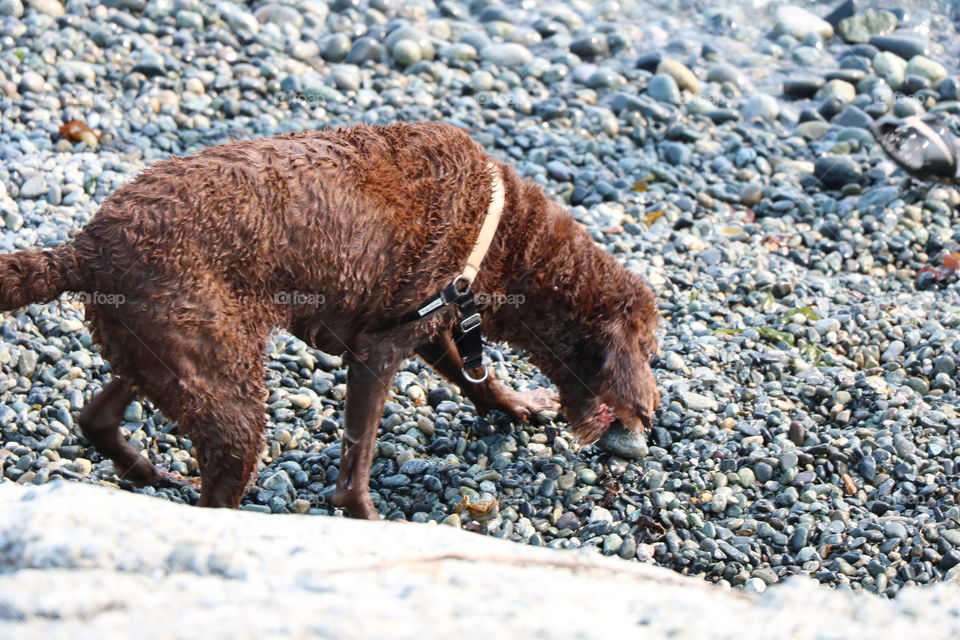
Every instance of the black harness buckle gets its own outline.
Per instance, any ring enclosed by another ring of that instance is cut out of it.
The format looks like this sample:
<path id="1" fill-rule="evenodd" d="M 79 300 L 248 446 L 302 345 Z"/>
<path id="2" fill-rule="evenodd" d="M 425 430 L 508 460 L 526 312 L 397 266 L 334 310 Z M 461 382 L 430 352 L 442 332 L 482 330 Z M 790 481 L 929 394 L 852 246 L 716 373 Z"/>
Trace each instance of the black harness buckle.
<path id="1" fill-rule="evenodd" d="M 463 319 L 460 323 L 460 329 L 464 332 L 468 332 L 480 326 L 481 320 L 480 314 L 477 312 Z"/>
<path id="2" fill-rule="evenodd" d="M 462 373 L 467 380 L 473 383 L 481 383 L 488 378 L 488 369 L 483 364 L 482 336 L 480 331 L 481 319 L 470 284 L 462 275 L 458 275 L 452 282 L 438 293 L 419 305 L 416 310 L 402 315 L 384 320 L 373 328 L 370 332 L 379 332 L 422 319 L 452 304 L 456 304 L 461 314 L 462 319 L 454 328 L 454 341 L 462 362 Z M 473 378 L 467 371 L 483 367 L 483 377 Z"/>

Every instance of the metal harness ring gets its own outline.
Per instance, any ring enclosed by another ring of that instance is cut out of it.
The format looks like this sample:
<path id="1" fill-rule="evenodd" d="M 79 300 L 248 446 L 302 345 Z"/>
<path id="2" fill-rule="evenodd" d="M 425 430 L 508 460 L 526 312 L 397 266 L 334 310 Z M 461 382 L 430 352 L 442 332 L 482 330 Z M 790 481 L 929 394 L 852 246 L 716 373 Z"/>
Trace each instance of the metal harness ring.
<path id="1" fill-rule="evenodd" d="M 464 274 L 459 274 L 453 279 L 452 285 L 459 296 L 469 293 L 471 289 L 472 282 L 468 280 Z M 464 283 L 467 285 L 461 291 L 460 287 L 460 283 Z"/>
<path id="2" fill-rule="evenodd" d="M 475 378 L 471 377 L 465 368 L 462 368 L 461 371 L 466 379 L 471 382 L 476 384 L 484 382 L 489 376 L 489 371 L 487 367 L 481 364 L 483 371 L 483 376 L 480 378 Z"/>

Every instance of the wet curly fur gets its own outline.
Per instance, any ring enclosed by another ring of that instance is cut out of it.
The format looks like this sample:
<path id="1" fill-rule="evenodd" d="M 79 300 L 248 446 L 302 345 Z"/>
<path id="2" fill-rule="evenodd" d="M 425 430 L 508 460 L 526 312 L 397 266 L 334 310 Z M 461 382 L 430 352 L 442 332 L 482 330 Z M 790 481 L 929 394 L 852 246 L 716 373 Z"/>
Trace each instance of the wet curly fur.
<path id="1" fill-rule="evenodd" d="M 431 122 L 300 133 L 226 144 L 157 163 L 111 195 L 71 243 L 46 251 L 24 251 L 0 256 L 0 310 L 53 300 L 64 290 L 95 293 L 86 307 L 95 340 L 113 368 L 114 380 L 80 412 L 81 429 L 101 453 L 113 459 L 117 473 L 141 485 L 169 479 L 119 437 L 123 407 L 139 395 L 147 396 L 193 440 L 198 452 L 203 483 L 202 506 L 237 506 L 258 464 L 265 420 L 263 364 L 265 341 L 273 327 L 285 328 L 315 348 L 345 355 L 349 368 L 341 470 L 332 502 L 358 517 L 376 517 L 367 484 L 382 407 L 400 361 L 415 352 L 464 390 L 482 414 L 497 408 L 520 420 L 558 405 L 549 392 L 518 393 L 492 379 L 476 385 L 464 379 L 449 335 L 456 318 L 454 309 L 381 333 L 370 331 L 382 319 L 407 312 L 458 275 L 477 235 L 491 199 L 491 158 L 459 128 Z M 656 313 L 652 291 L 592 241 L 583 228 L 537 186 L 522 182 L 510 167 L 498 162 L 506 192 L 503 219 L 474 286 L 488 302 L 481 306 L 484 336 L 520 347 L 558 385 L 562 407 L 576 435 L 587 443 L 599 437 L 610 423 L 610 409 L 631 426 L 647 425 L 659 398 L 648 361 L 655 344 Z"/>

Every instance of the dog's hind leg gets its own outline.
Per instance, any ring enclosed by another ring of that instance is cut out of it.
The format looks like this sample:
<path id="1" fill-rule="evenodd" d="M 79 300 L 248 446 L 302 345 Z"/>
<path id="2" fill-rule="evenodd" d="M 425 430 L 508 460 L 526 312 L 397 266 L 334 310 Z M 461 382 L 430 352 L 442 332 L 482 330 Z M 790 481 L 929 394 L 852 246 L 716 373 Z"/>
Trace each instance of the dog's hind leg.
<path id="1" fill-rule="evenodd" d="M 211 507 L 237 507 L 256 468 L 260 457 L 265 419 L 264 405 L 263 354 L 266 332 L 264 327 L 246 327 L 227 314 L 210 308 L 205 314 L 202 302 L 192 306 L 182 305 L 171 312 L 159 309 L 150 314 L 126 315 L 120 321 L 103 323 L 102 333 L 124 375 L 171 420 L 176 421 L 180 434 L 190 439 L 197 452 L 202 482 L 199 505 Z M 193 316 L 190 323 L 177 316 L 188 308 Z M 123 415 L 120 407 L 114 409 L 117 415 Z"/>
<path id="2" fill-rule="evenodd" d="M 379 425 L 389 388 L 399 367 L 400 359 L 382 352 L 378 349 L 372 349 L 366 358 L 360 359 L 348 354 L 347 389 L 341 462 L 337 482 L 332 501 L 334 506 L 345 509 L 352 518 L 378 519 L 379 515 L 373 505 L 369 492 L 369 476 L 375 449 Z"/>
<path id="3" fill-rule="evenodd" d="M 479 414 L 484 417 L 491 409 L 500 410 L 513 419 L 528 422 L 540 411 L 554 411 L 559 410 L 558 396 L 552 389 L 540 388 L 531 391 L 521 392 L 509 388 L 496 379 L 492 372 L 480 383 L 471 382 L 463 375 L 462 362 L 450 331 L 444 331 L 430 342 L 419 346 L 416 350 L 417 355 L 440 374 L 458 386 L 475 405 Z"/>
<path id="4" fill-rule="evenodd" d="M 205 409 L 192 411 L 180 420 L 181 430 L 190 436 L 197 449 L 202 480 L 202 488 L 198 506 L 235 508 L 239 506 L 246 489 L 257 469 L 262 447 L 265 418 L 262 395 L 250 397 L 240 393 L 238 387 L 221 382 L 218 389 L 218 401 L 212 406 L 205 401 Z"/>
<path id="5" fill-rule="evenodd" d="M 136 393 L 119 377 L 114 377 L 80 412 L 78 422 L 83 434 L 93 445 L 100 454 L 109 458 L 113 461 L 116 473 L 120 479 L 128 480 L 139 486 L 158 484 L 162 479 L 162 475 L 147 458 L 141 455 L 123 438 L 119 429 L 126 406 L 135 399 Z"/>

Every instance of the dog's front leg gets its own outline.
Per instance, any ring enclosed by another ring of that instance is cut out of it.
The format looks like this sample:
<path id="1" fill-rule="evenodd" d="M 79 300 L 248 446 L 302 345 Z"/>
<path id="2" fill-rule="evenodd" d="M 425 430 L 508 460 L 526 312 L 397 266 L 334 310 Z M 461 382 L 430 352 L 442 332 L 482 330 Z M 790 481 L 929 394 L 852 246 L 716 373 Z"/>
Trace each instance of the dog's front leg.
<path id="1" fill-rule="evenodd" d="M 341 461 L 337 483 L 333 496 L 333 505 L 344 509 L 352 518 L 378 519 L 379 515 L 373 505 L 369 492 L 369 476 L 375 450 L 379 424 L 389 387 L 399 367 L 400 359 L 372 350 L 373 354 L 361 359 L 348 355 L 347 388 Z"/>
<path id="2" fill-rule="evenodd" d="M 524 392 L 516 391 L 507 387 L 495 377 L 492 370 L 483 382 L 477 383 L 469 381 L 464 375 L 462 369 L 463 364 L 450 331 L 443 331 L 432 340 L 417 347 L 416 352 L 428 365 L 457 386 L 471 399 L 480 415 L 484 416 L 492 409 L 500 410 L 513 419 L 530 423 L 539 411 L 559 411 L 558 396 L 552 389 L 540 388 Z"/>

